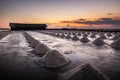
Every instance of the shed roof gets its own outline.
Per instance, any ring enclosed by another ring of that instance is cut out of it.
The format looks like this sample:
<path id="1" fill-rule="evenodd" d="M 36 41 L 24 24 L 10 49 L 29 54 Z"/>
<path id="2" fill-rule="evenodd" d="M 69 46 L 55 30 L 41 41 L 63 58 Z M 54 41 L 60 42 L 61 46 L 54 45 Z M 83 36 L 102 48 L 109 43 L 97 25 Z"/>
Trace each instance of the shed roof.
<path id="1" fill-rule="evenodd" d="M 19 27 L 23 26 L 23 25 L 27 27 L 32 26 L 34 26 L 39 27 L 37 26 L 43 27 L 47 27 L 47 25 L 45 24 L 37 24 L 25 23 L 10 23 L 10 25 L 9 23 L 10 27 L 15 26 Z"/>

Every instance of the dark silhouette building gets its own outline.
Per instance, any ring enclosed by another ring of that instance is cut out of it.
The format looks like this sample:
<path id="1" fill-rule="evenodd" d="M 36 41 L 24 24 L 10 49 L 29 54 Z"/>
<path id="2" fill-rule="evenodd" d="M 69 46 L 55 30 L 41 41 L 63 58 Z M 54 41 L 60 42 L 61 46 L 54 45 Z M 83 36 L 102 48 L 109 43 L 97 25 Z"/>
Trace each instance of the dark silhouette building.
<path id="1" fill-rule="evenodd" d="M 11 30 L 45 30 L 47 26 L 46 24 L 31 24 L 19 23 L 10 23 L 9 25 L 11 28 Z"/>

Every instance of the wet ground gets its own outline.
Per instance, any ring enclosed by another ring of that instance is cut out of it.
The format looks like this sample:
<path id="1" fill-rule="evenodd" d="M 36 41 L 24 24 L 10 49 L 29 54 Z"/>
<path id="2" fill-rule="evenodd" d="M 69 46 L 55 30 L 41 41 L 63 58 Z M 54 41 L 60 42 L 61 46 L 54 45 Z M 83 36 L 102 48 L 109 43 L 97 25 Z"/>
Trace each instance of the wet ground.
<path id="1" fill-rule="evenodd" d="M 0 71 L 2 80 L 10 79 L 13 80 L 40 80 L 40 79 L 42 80 L 41 77 L 41 76 L 43 77 L 47 75 L 47 74 L 51 75 L 53 74 L 49 74 L 50 72 L 41 68 L 34 64 L 34 57 L 31 57 L 31 52 L 29 51 L 32 51 L 32 48 L 30 48 L 28 43 L 27 43 L 25 38 L 23 34 L 23 32 L 11 32 L 10 34 L 1 40 L 0 41 Z"/>
<path id="2" fill-rule="evenodd" d="M 36 39 L 48 46 L 52 49 L 56 49 L 57 50 L 63 55 L 67 58 L 71 60 L 71 63 L 60 70 L 59 69 L 58 73 L 63 73 L 68 70 L 72 68 L 78 66 L 76 65 L 81 65 L 85 63 L 89 63 L 93 66 L 97 68 L 106 75 L 112 80 L 120 80 L 120 76 L 119 78 L 120 72 L 120 50 L 113 49 L 108 45 L 112 43 L 112 40 L 103 40 L 108 44 L 106 44 L 102 46 L 97 46 L 92 43 L 91 42 L 95 39 L 89 38 L 92 41 L 90 42 L 85 44 L 79 41 L 74 41 L 66 39 L 63 39 L 51 36 L 34 31 L 27 31 L 27 33 Z M 21 80 L 45 80 L 47 78 L 55 76 L 54 77 L 53 79 L 56 79 L 57 75 L 56 72 L 52 72 L 43 68 L 42 68 L 36 64 L 35 64 L 34 60 L 40 59 L 39 58 L 39 57 L 33 54 L 32 49 L 27 42 L 22 31 L 12 31 L 11 33 L 2 39 L 0 41 L 0 65 L 1 73 L 6 76 L 7 76 L 12 79 L 16 79 L 15 78 L 16 75 L 17 80 L 21 78 L 23 79 Z M 5 77 L 4 78 L 5 80 Z"/>

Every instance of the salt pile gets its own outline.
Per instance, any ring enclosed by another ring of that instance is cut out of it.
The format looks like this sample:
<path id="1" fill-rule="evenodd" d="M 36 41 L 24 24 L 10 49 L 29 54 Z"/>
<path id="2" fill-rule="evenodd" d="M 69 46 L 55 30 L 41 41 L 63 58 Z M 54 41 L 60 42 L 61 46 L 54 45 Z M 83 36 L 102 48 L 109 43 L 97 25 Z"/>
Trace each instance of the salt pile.
<path id="1" fill-rule="evenodd" d="M 57 34 L 54 36 L 59 37 L 59 33 L 55 33 Z"/>
<path id="2" fill-rule="evenodd" d="M 119 38 L 120 36 L 120 34 L 115 35 L 112 39 L 113 40 L 115 40 Z"/>
<path id="3" fill-rule="evenodd" d="M 74 41 L 76 41 L 80 39 L 76 36 L 78 35 L 74 35 L 72 39 Z"/>
<path id="4" fill-rule="evenodd" d="M 31 44 L 35 39 L 29 35 L 29 34 L 25 32 L 26 33 L 24 33 L 26 38 L 29 44 L 30 43 Z"/>
<path id="5" fill-rule="evenodd" d="M 86 32 L 85 34 L 90 35 L 90 32 Z"/>
<path id="6" fill-rule="evenodd" d="M 106 37 L 103 33 L 100 37 L 102 39 L 106 39 Z"/>
<path id="7" fill-rule="evenodd" d="M 105 34 L 102 32 L 96 32 L 101 36 Z"/>
<path id="8" fill-rule="evenodd" d="M 51 50 L 49 51 L 38 61 L 40 66 L 47 68 L 48 68 L 51 69 L 49 68 L 54 69 L 59 68 L 65 65 L 70 61 L 66 58 L 56 50 Z"/>
<path id="9" fill-rule="evenodd" d="M 53 36 L 56 36 L 56 33 L 53 32 Z"/>
<path id="10" fill-rule="evenodd" d="M 86 36 L 82 36 L 84 37 L 79 40 L 84 43 L 90 42 L 89 41 L 89 40 Z"/>
<path id="11" fill-rule="evenodd" d="M 78 33 L 78 36 L 81 36 L 81 33 Z"/>
<path id="12" fill-rule="evenodd" d="M 94 38 L 96 37 L 95 34 L 93 34 L 89 37 Z"/>
<path id="13" fill-rule="evenodd" d="M 89 35 L 87 34 L 83 34 L 83 36 L 87 37 Z"/>
<path id="14" fill-rule="evenodd" d="M 107 36 L 112 36 L 112 34 L 111 33 L 107 33 Z"/>
<path id="15" fill-rule="evenodd" d="M 76 35 L 77 34 L 73 32 L 72 35 Z"/>
<path id="16" fill-rule="evenodd" d="M 118 36 L 116 35 L 111 39 L 114 40 L 118 39 Z"/>
<path id="17" fill-rule="evenodd" d="M 56 37 L 60 37 L 60 36 L 59 32 L 56 36 Z"/>
<path id="18" fill-rule="evenodd" d="M 100 38 L 95 39 L 93 42 L 95 45 L 103 45 L 105 42 Z"/>
<path id="19" fill-rule="evenodd" d="M 65 35 L 63 34 L 59 37 L 64 38 L 65 38 Z"/>
<path id="20" fill-rule="evenodd" d="M 111 47 L 118 49 L 120 49 L 120 38 L 116 40 L 111 44 Z"/>
<path id="21" fill-rule="evenodd" d="M 69 33 L 66 37 L 66 39 L 71 39 L 71 35 Z"/>
<path id="22" fill-rule="evenodd" d="M 93 67 L 89 64 L 84 64 L 86 65 L 78 66 L 70 70 L 62 75 L 59 80 L 109 80 L 107 77 L 98 70 Z"/>
<path id="23" fill-rule="evenodd" d="M 33 40 L 31 44 L 31 47 L 35 48 L 36 46 L 40 44 L 41 43 L 37 40 Z"/>
<path id="24" fill-rule="evenodd" d="M 42 56 L 46 54 L 50 49 L 49 47 L 42 43 L 39 43 L 34 49 L 35 54 L 40 55 L 38 56 Z"/>
<path id="25" fill-rule="evenodd" d="M 53 36 L 55 36 L 55 33 L 50 34 Z"/>

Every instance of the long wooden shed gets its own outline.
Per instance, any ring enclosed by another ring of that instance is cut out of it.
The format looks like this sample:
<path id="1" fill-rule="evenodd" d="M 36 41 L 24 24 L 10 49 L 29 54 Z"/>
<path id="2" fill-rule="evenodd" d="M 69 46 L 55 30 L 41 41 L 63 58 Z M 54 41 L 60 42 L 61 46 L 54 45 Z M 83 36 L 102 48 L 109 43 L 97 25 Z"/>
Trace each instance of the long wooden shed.
<path id="1" fill-rule="evenodd" d="M 9 25 L 11 28 L 11 30 L 45 30 L 47 26 L 46 24 L 31 24 L 19 23 L 10 23 Z"/>

